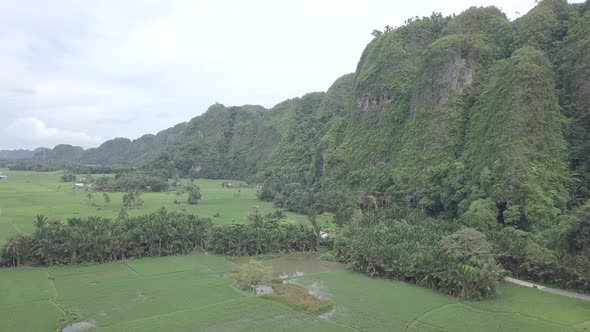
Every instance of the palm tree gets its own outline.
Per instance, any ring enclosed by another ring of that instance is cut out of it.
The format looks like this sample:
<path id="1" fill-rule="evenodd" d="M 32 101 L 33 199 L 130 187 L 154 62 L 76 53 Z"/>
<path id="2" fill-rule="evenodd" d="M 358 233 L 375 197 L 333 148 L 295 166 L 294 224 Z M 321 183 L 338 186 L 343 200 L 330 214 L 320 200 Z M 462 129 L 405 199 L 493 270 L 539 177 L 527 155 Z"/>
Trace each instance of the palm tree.
<path id="1" fill-rule="evenodd" d="M 37 215 L 36 216 L 34 222 L 34 226 L 38 229 L 42 228 L 47 224 L 48 220 L 48 219 L 45 215 L 41 214 Z"/>
<path id="2" fill-rule="evenodd" d="M 2 254 L 10 261 L 10 266 L 15 267 L 21 264 L 22 252 L 22 235 L 18 234 L 19 235 L 13 235 L 8 238 L 4 246 Z"/>

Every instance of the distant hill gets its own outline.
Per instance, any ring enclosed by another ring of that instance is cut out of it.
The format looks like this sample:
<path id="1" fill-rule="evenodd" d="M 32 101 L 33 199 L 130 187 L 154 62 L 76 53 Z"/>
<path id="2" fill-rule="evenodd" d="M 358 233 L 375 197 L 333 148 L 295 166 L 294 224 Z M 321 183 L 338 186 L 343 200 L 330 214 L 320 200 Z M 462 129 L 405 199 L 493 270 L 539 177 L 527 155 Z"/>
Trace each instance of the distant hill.
<path id="1" fill-rule="evenodd" d="M 17 149 L 19 150 L 0 150 L 0 159 L 28 159 L 33 157 L 34 153 L 34 151 L 22 149 Z"/>

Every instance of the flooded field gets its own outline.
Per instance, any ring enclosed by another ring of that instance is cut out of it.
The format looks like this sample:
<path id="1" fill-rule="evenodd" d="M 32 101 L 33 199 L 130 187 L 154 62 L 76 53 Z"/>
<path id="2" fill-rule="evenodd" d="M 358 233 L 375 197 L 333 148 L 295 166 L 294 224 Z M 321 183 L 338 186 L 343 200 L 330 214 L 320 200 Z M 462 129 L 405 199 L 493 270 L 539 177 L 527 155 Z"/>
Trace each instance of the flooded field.
<path id="1" fill-rule="evenodd" d="M 348 269 L 346 265 L 336 262 L 332 262 L 321 260 L 317 254 L 313 253 L 294 253 L 292 254 L 288 254 L 275 258 L 267 259 L 262 261 L 264 265 L 270 267 L 275 274 L 284 278 L 290 278 L 309 274 L 313 274 L 330 271 L 339 271 Z"/>

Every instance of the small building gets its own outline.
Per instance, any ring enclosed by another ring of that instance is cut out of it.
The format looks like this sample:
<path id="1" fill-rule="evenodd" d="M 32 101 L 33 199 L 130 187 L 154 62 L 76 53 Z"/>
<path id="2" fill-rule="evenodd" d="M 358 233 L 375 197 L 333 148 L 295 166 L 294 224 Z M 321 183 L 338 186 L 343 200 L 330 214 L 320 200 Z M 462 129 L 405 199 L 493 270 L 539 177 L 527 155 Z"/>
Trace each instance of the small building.
<path id="1" fill-rule="evenodd" d="M 71 188 L 76 189 L 81 189 L 85 187 L 84 183 L 75 183 L 73 187 Z"/>

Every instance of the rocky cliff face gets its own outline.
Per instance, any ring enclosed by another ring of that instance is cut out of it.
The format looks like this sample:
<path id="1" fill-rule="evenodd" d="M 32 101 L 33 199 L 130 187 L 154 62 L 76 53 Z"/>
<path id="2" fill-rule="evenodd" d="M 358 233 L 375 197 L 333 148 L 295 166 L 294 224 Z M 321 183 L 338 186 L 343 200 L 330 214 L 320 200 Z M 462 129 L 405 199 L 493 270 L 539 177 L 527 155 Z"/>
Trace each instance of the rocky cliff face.
<path id="1" fill-rule="evenodd" d="M 564 210 L 568 195 L 567 184 L 570 176 L 567 169 L 566 145 L 562 128 L 563 118 L 558 101 L 557 84 L 555 64 L 569 63 L 569 83 L 564 92 L 569 98 L 578 132 L 569 139 L 584 150 L 588 146 L 580 143 L 587 135 L 584 103 L 588 101 L 587 53 L 572 45 L 586 45 L 588 35 L 580 32 L 585 29 L 584 8 L 556 0 L 543 2 L 523 18 L 511 23 L 496 8 L 471 8 L 455 18 L 446 20 L 434 17 L 416 20 L 399 29 L 383 34 L 368 45 L 362 56 L 355 74 L 354 105 L 340 126 L 333 129 L 339 139 L 329 138 L 320 152 L 323 178 L 319 180 L 320 185 L 358 188 L 388 195 L 402 204 L 436 214 L 461 215 L 477 198 L 510 200 L 513 222 L 524 228 L 549 222 Z M 558 56 L 560 40 L 565 40 L 565 49 L 570 49 L 570 54 Z M 587 165 L 587 160 L 579 152 L 574 159 L 579 164 Z"/>

